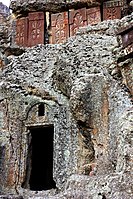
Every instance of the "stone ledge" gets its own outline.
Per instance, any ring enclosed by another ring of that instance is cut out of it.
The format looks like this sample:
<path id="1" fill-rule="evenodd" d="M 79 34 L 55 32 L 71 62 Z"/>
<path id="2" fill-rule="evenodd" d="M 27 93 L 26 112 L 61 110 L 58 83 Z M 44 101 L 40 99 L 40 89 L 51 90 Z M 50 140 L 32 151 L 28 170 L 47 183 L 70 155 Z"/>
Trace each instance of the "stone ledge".
<path id="1" fill-rule="evenodd" d="M 54 13 L 63 11 L 74 8 L 78 8 L 88 6 L 96 6 L 100 4 L 97 0 L 68 0 L 70 1 L 62 0 L 54 0 L 56 1 L 50 0 L 37 0 L 39 1 L 33 0 L 27 0 L 29 1 L 22 0 L 14 1 L 12 0 L 10 6 L 10 7 L 13 11 L 13 12 L 17 14 L 21 14 L 22 12 L 37 11 L 47 11 L 52 12 Z"/>

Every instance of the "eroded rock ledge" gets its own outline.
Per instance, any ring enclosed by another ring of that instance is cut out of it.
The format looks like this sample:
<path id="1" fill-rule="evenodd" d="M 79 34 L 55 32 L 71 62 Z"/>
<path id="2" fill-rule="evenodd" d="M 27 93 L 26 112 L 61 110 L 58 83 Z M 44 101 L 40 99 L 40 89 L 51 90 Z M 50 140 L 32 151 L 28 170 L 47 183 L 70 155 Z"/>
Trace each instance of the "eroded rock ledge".
<path id="1" fill-rule="evenodd" d="M 18 13 L 31 11 L 38 10 L 53 12 L 58 12 L 70 9 L 71 8 L 79 8 L 85 6 L 90 6 L 99 5 L 99 2 L 95 0 L 68 0 L 70 1 L 62 0 L 47 0 L 49 1 L 44 0 L 40 0 L 36 1 L 37 0 L 27 0 L 29 1 L 22 0 L 18 0 L 16 1 L 12 0 L 11 3 L 10 8 L 14 11 L 12 12 Z"/>

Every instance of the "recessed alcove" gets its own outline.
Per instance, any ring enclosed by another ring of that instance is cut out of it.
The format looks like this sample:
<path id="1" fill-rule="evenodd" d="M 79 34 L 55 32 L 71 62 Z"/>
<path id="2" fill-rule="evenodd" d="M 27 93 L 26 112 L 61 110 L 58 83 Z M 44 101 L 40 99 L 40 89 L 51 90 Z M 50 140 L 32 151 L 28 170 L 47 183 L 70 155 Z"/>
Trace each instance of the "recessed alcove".
<path id="1" fill-rule="evenodd" d="M 47 126 L 45 127 L 38 127 L 30 128 L 30 139 L 29 150 L 27 160 L 27 178 L 25 182 L 29 185 L 30 190 L 37 191 L 48 190 L 54 188 L 56 188 L 56 185 L 53 179 L 53 142 L 54 130 L 54 126 Z M 28 188 L 24 186 L 22 186 L 25 188 Z"/>
<path id="2" fill-rule="evenodd" d="M 39 104 L 38 109 L 38 116 L 44 116 L 45 114 L 45 110 L 44 103 L 40 103 L 42 104 Z"/>

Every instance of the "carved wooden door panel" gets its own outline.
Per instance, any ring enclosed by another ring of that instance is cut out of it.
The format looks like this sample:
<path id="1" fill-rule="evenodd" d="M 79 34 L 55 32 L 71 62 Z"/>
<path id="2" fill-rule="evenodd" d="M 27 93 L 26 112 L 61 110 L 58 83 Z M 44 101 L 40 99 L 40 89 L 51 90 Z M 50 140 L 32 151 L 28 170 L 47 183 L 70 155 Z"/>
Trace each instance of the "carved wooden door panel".
<path id="1" fill-rule="evenodd" d="M 25 16 L 25 18 L 17 19 L 16 24 L 16 34 L 15 41 L 17 45 L 22 46 L 27 46 L 28 44 L 28 36 L 27 32 L 28 28 L 28 20 Z"/>
<path id="2" fill-rule="evenodd" d="M 66 40 L 69 36 L 68 18 L 68 13 L 66 12 L 62 12 L 64 13 L 52 14 L 51 17 L 51 36 L 50 43 L 55 44 L 57 44 L 65 42 Z"/>
<path id="3" fill-rule="evenodd" d="M 100 7 L 93 7 L 95 8 L 91 8 L 87 9 L 87 22 L 88 26 L 89 24 L 92 25 L 96 24 L 100 22 L 101 22 L 101 16 Z"/>
<path id="4" fill-rule="evenodd" d="M 28 46 L 31 46 L 29 47 L 39 44 L 44 44 L 44 13 L 42 12 L 35 12 L 33 13 L 29 13 L 29 27 L 28 42 Z"/>
<path id="5" fill-rule="evenodd" d="M 70 36 L 71 36 L 75 35 L 77 31 L 79 28 L 84 26 L 87 25 L 86 10 L 86 8 L 81 8 L 83 9 L 74 10 L 70 10 L 69 15 L 69 22 L 70 32 Z"/>

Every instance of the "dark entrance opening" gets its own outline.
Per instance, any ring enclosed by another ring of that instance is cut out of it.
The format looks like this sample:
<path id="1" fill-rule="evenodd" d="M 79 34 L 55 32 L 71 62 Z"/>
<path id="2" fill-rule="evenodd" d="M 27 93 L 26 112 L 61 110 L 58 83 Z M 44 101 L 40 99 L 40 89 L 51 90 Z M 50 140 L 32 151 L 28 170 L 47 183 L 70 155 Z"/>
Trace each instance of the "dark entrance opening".
<path id="1" fill-rule="evenodd" d="M 47 126 L 49 127 L 36 128 L 32 128 L 30 129 L 31 135 L 31 172 L 29 181 L 30 189 L 38 191 L 51 189 L 56 187 L 55 183 L 53 179 L 53 143 L 54 127 L 52 126 Z"/>

